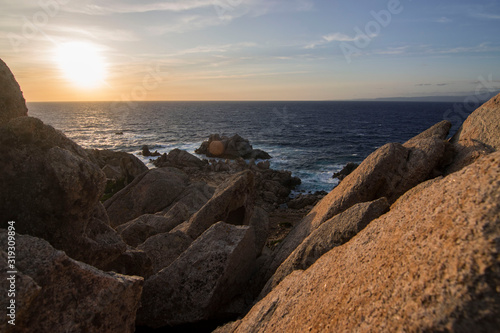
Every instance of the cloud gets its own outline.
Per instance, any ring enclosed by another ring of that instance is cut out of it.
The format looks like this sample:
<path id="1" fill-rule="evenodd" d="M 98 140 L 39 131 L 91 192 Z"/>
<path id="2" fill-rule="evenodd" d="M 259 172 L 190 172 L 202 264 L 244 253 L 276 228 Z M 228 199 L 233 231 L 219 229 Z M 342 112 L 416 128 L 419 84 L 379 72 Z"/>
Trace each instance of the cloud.
<path id="1" fill-rule="evenodd" d="M 500 20 L 500 14 L 496 14 L 482 13 L 475 13 L 474 15 L 473 13 L 473 17 L 481 19 L 494 20 Z"/>
<path id="2" fill-rule="evenodd" d="M 365 36 L 357 35 L 354 37 L 349 36 L 345 34 L 337 32 L 333 33 L 332 33 L 322 36 L 321 40 L 314 41 L 308 44 L 303 48 L 308 49 L 313 49 L 319 46 L 331 43 L 332 42 L 352 42 L 365 38 Z M 374 38 L 378 36 L 377 34 L 370 34 L 369 38 Z"/>
<path id="3" fill-rule="evenodd" d="M 438 23 L 442 23 L 444 24 L 453 22 L 452 20 L 448 18 L 443 16 L 444 17 L 439 18 L 434 20 L 434 22 Z"/>

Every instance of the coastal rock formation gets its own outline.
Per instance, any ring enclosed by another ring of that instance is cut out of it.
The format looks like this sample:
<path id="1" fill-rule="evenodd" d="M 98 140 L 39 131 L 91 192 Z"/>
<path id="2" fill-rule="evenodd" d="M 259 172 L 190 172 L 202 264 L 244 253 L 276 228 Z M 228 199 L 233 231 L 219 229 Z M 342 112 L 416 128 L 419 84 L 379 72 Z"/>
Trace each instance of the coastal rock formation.
<path id="1" fill-rule="evenodd" d="M 183 150 L 177 149 L 173 149 L 167 154 L 165 153 L 160 157 L 152 162 L 157 167 L 173 167 L 181 169 L 188 168 L 193 168 L 198 169 L 203 167 L 207 165 L 207 162 L 201 160 L 195 156 Z"/>
<path id="2" fill-rule="evenodd" d="M 389 205 L 386 198 L 381 198 L 374 201 L 361 203 L 355 205 L 343 212 L 326 221 L 309 235 L 291 254 L 280 266 L 275 273 L 272 278 L 268 281 L 261 294 L 265 295 L 269 292 L 287 276 L 295 270 L 304 270 L 311 266 L 318 259 L 333 248 L 346 243 L 363 229 L 373 220 L 379 217 L 389 209 Z"/>
<path id="3" fill-rule="evenodd" d="M 269 159 L 272 157 L 267 153 L 258 149 L 253 149 L 248 140 L 243 138 L 237 134 L 231 137 L 221 136 L 218 134 L 213 134 L 209 136 L 208 141 L 204 141 L 201 145 L 195 152 L 198 154 L 203 154 L 209 157 L 215 157 L 233 159 L 241 158 L 248 159 Z"/>
<path id="4" fill-rule="evenodd" d="M 129 183 L 138 176 L 148 170 L 147 166 L 133 154 L 108 150 L 88 149 L 86 151 L 90 157 L 103 171 L 109 180 L 124 180 L 125 185 Z"/>
<path id="5" fill-rule="evenodd" d="M 143 145 L 141 149 L 142 149 L 142 155 L 146 157 L 154 157 L 162 155 L 157 151 L 156 151 L 152 153 L 147 145 Z"/>
<path id="6" fill-rule="evenodd" d="M 18 117 L 27 116 L 28 112 L 26 105 L 26 103 L 19 85 L 7 65 L 0 58 L 0 125 L 5 124 L 12 119 Z"/>
<path id="7" fill-rule="evenodd" d="M 18 272 L 16 279 L 16 300 L 17 308 L 15 326 L 7 325 L 5 318 L 0 322 L 0 329 L 4 332 L 130 332 L 135 332 L 135 315 L 139 305 L 143 282 L 142 278 L 122 275 L 110 272 L 105 273 L 93 267 L 74 260 L 66 256 L 64 252 L 56 250 L 45 241 L 34 237 L 16 234 L 16 268 Z M 0 229 L 1 261 L 8 256 L 4 251 L 7 247 L 7 230 Z M 6 291 L 0 295 L 2 307 L 6 309 L 7 295 Z M 10 289 L 5 284 L 10 282 L 3 278 L 0 283 L 4 291 Z"/>
<path id="8" fill-rule="evenodd" d="M 106 178 L 102 171 L 90 160 L 84 149 L 50 126 L 44 125 L 40 120 L 29 117 L 17 117 L 0 127 L 0 182 L 2 186 L 0 193 L 0 226 L 5 228 L 6 221 L 16 221 L 16 228 L 19 233 L 32 235 L 47 240 L 56 248 L 64 251 L 73 258 L 100 267 L 111 261 L 125 251 L 125 245 L 118 235 L 109 227 L 107 217 L 98 200 L 102 195 Z"/>
<path id="9" fill-rule="evenodd" d="M 178 231 L 179 232 L 157 234 L 157 235 L 150 237 L 143 243 L 138 246 L 138 249 L 145 252 L 152 262 L 152 268 L 155 275 L 157 273 L 162 269 L 169 266 L 174 261 L 189 247 L 193 240 L 183 233 Z"/>
<path id="10" fill-rule="evenodd" d="M 340 181 L 341 181 L 347 176 L 355 170 L 359 165 L 360 164 L 349 162 L 343 167 L 341 171 L 337 172 L 332 175 L 332 178 L 336 178 Z"/>
<path id="11" fill-rule="evenodd" d="M 279 266 L 299 245 L 309 234 L 320 226 L 325 221 L 349 208 L 357 203 L 375 200 L 382 197 L 386 197 L 390 203 L 394 202 L 400 195 L 428 178 L 436 168 L 440 166 L 447 147 L 445 140 L 451 125 L 448 121 L 443 121 L 403 145 L 396 143 L 386 144 L 367 157 L 359 166 L 313 208 L 309 214 L 291 231 L 274 255 L 274 259 L 267 274 L 268 279 Z"/>
<path id="12" fill-rule="evenodd" d="M 447 168 L 446 173 L 453 173 L 472 163 L 482 156 L 487 155 L 496 150 L 500 150 L 500 93 L 475 111 L 468 117 L 460 128 L 450 141 L 453 145 L 453 148 L 456 155 L 453 163 Z"/>
<path id="13" fill-rule="evenodd" d="M 174 168 L 161 168 L 150 170 L 135 178 L 134 181 L 104 203 L 110 218 L 111 225 L 115 227 L 132 220 L 144 214 L 152 214 L 161 211 L 172 204 L 176 199 L 186 188 L 188 184 L 188 176 L 183 172 Z"/>
<path id="14" fill-rule="evenodd" d="M 197 212 L 190 218 L 185 227 L 185 233 L 193 239 L 195 239 L 216 222 L 223 221 L 229 224 L 238 225 L 248 225 L 254 208 L 255 193 L 254 176 L 252 172 L 248 171 L 244 171 L 231 177 L 218 187 L 210 200 Z"/>
<path id="15" fill-rule="evenodd" d="M 395 202 L 388 213 L 373 221 L 354 238 L 342 246 L 336 247 L 324 255 L 307 270 L 293 272 L 262 300 L 241 320 L 221 328 L 216 332 L 279 332 L 368 331 L 375 328 L 390 332 L 399 331 L 463 331 L 488 332 L 497 331 L 500 324 L 500 298 L 497 291 L 500 281 L 500 267 L 498 257 L 498 241 L 500 234 L 500 153 L 496 152 L 478 160 L 473 164 L 449 176 L 428 181 L 410 190 Z"/>
<path id="16" fill-rule="evenodd" d="M 145 281 L 142 299 L 142 306 L 138 312 L 138 324 L 155 328 L 168 325 L 177 325 L 187 323 L 191 323 L 214 318 L 223 306 L 240 293 L 252 270 L 255 260 L 254 233 L 251 227 L 245 226 L 236 226 L 220 222 L 213 225 L 170 265 Z"/>
<path id="17" fill-rule="evenodd" d="M 133 275 L 142 277 L 147 278 L 153 274 L 153 265 L 151 260 L 148 255 L 144 251 L 133 248 L 129 246 L 126 251 L 119 256 L 113 261 L 106 265 L 102 270 L 105 271 L 111 271 L 126 275 Z"/>

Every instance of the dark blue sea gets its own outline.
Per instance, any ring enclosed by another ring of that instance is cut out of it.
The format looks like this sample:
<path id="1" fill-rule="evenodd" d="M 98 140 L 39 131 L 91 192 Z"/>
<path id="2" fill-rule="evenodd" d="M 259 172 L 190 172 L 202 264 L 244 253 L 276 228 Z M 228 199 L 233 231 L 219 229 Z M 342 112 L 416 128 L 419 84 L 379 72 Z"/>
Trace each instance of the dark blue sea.
<path id="1" fill-rule="evenodd" d="M 452 134 L 457 129 L 464 117 L 452 116 L 453 103 L 429 102 L 326 102 L 105 102 L 39 103 L 28 103 L 29 114 L 62 131 L 69 137 L 85 148 L 109 149 L 133 153 L 144 161 L 149 162 L 138 154 L 143 145 L 148 145 L 152 151 L 167 152 L 175 148 L 184 149 L 192 153 L 212 132 L 230 136 L 236 133 L 249 140 L 253 147 L 265 150 L 272 155 L 272 168 L 289 170 L 302 179 L 302 184 L 298 190 L 311 191 L 323 190 L 330 191 L 338 181 L 331 178 L 333 173 L 340 170 L 347 162 L 360 162 L 376 149 L 388 142 L 403 142 L 443 119 L 450 118 L 453 122 Z"/>

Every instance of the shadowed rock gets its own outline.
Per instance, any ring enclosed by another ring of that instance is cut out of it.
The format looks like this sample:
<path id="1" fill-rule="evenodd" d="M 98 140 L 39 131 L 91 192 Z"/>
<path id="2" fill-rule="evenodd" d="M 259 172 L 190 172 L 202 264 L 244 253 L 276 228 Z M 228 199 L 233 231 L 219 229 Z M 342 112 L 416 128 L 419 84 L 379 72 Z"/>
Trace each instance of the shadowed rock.
<path id="1" fill-rule="evenodd" d="M 393 205 L 388 213 L 373 221 L 351 241 L 328 252 L 305 271 L 294 271 L 260 302 L 256 304 L 242 320 L 221 328 L 215 332 L 281 332 L 368 331 L 379 328 L 389 332 L 403 331 L 453 332 L 494 332 L 500 325 L 500 297 L 498 293 L 500 282 L 500 262 L 498 256 L 498 241 L 500 234 L 500 153 L 496 152 L 445 178 L 430 180 L 408 191 Z"/>
<path id="2" fill-rule="evenodd" d="M 56 248 L 64 251 L 73 258 L 101 267 L 118 256 L 125 250 L 125 245 L 116 232 L 109 227 L 108 217 L 99 202 L 106 179 L 99 167 L 92 162 L 84 150 L 61 133 L 50 126 L 44 125 L 39 119 L 28 117 L 19 117 L 0 127 L 0 182 L 2 186 L 0 193 L 0 226 L 5 227 L 7 221 L 16 220 L 16 228 L 19 233 L 32 235 L 47 240 Z"/>
<path id="3" fill-rule="evenodd" d="M 150 170 L 134 179 L 135 180 L 104 203 L 110 218 L 111 225 L 114 227 L 125 223 L 144 214 L 152 214 L 161 211 L 172 204 L 188 185 L 188 176 L 183 172 L 174 168 L 161 168 Z"/>
<path id="4" fill-rule="evenodd" d="M 269 154 L 259 149 L 253 149 L 248 140 L 243 138 L 237 134 L 231 137 L 223 136 L 216 134 L 211 134 L 208 141 L 204 141 L 201 145 L 195 152 L 198 154 L 203 154 L 209 157 L 214 157 L 234 159 L 240 158 L 249 159 L 270 159 L 271 157 Z"/>
<path id="5" fill-rule="evenodd" d="M 168 154 L 164 154 L 152 163 L 157 167 L 173 167 L 181 169 L 186 168 L 195 168 L 199 169 L 207 165 L 207 162 L 201 160 L 195 156 L 183 150 L 177 149 L 172 149 Z"/>
<path id="6" fill-rule="evenodd" d="M 26 103 L 19 85 L 14 76 L 6 64 L 0 58 L 0 125 L 5 124 L 12 119 L 23 116 L 27 116 L 28 110 L 26 106 Z"/>
<path id="7" fill-rule="evenodd" d="M 239 293 L 249 277 L 255 261 L 254 233 L 249 226 L 235 226 L 221 222 L 214 225 L 204 233 L 178 258 L 166 268 L 151 277 L 145 282 L 142 300 L 142 306 L 138 312 L 137 324 L 155 328 L 168 325 L 177 325 L 187 323 L 191 323 L 214 318 L 220 309 Z"/>
<path id="8" fill-rule="evenodd" d="M 74 260 L 66 256 L 64 252 L 56 250 L 45 241 L 38 238 L 16 234 L 16 268 L 20 277 L 16 282 L 20 288 L 16 290 L 16 302 L 19 307 L 16 316 L 15 326 L 7 325 L 5 318 L 1 321 L 0 328 L 5 332 L 135 332 L 135 315 L 140 301 L 143 279 L 138 277 L 133 277 L 112 273 L 105 273 L 93 267 Z M 0 241 L 2 258 L 7 257 L 3 249 L 7 249 L 7 231 L 2 229 L 0 233 Z M 7 281 L 4 277 L 0 282 L 3 291 L 8 290 L 6 285 Z M 0 300 L 3 308 L 5 304 L 7 293 L 2 293 Z"/>
<path id="9" fill-rule="evenodd" d="M 362 163 L 312 209 L 310 213 L 291 231 L 274 255 L 274 258 L 265 277 L 270 278 L 281 264 L 311 232 L 318 228 L 325 221 L 358 203 L 374 200 L 385 196 L 390 203 L 394 202 L 400 195 L 431 176 L 436 168 L 441 166 L 447 144 L 444 141 L 451 126 L 450 122 L 444 121 L 439 123 L 402 145 L 397 143 L 386 144 L 367 157 Z"/>
<path id="10" fill-rule="evenodd" d="M 328 220 L 310 234 L 291 254 L 280 266 L 275 273 L 272 278 L 268 281 L 261 294 L 266 295 L 287 276 L 295 270 L 304 270 L 311 266 L 318 259 L 333 248 L 346 243 L 363 229 L 373 220 L 377 218 L 389 209 L 389 205 L 386 198 L 382 198 L 374 201 L 356 204 L 345 211 Z"/>

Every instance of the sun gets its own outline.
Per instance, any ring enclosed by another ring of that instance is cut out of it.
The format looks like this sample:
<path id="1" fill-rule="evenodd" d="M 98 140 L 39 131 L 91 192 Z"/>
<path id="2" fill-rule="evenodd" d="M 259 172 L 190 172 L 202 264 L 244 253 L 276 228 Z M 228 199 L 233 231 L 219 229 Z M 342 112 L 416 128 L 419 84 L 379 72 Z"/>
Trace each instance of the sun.
<path id="1" fill-rule="evenodd" d="M 105 61 L 101 54 L 100 49 L 96 46 L 92 44 L 83 42 L 70 42 L 59 45 L 56 51 L 56 60 L 65 77 L 74 84 L 82 88 L 95 88 L 103 84 L 106 76 L 106 66 Z"/>

